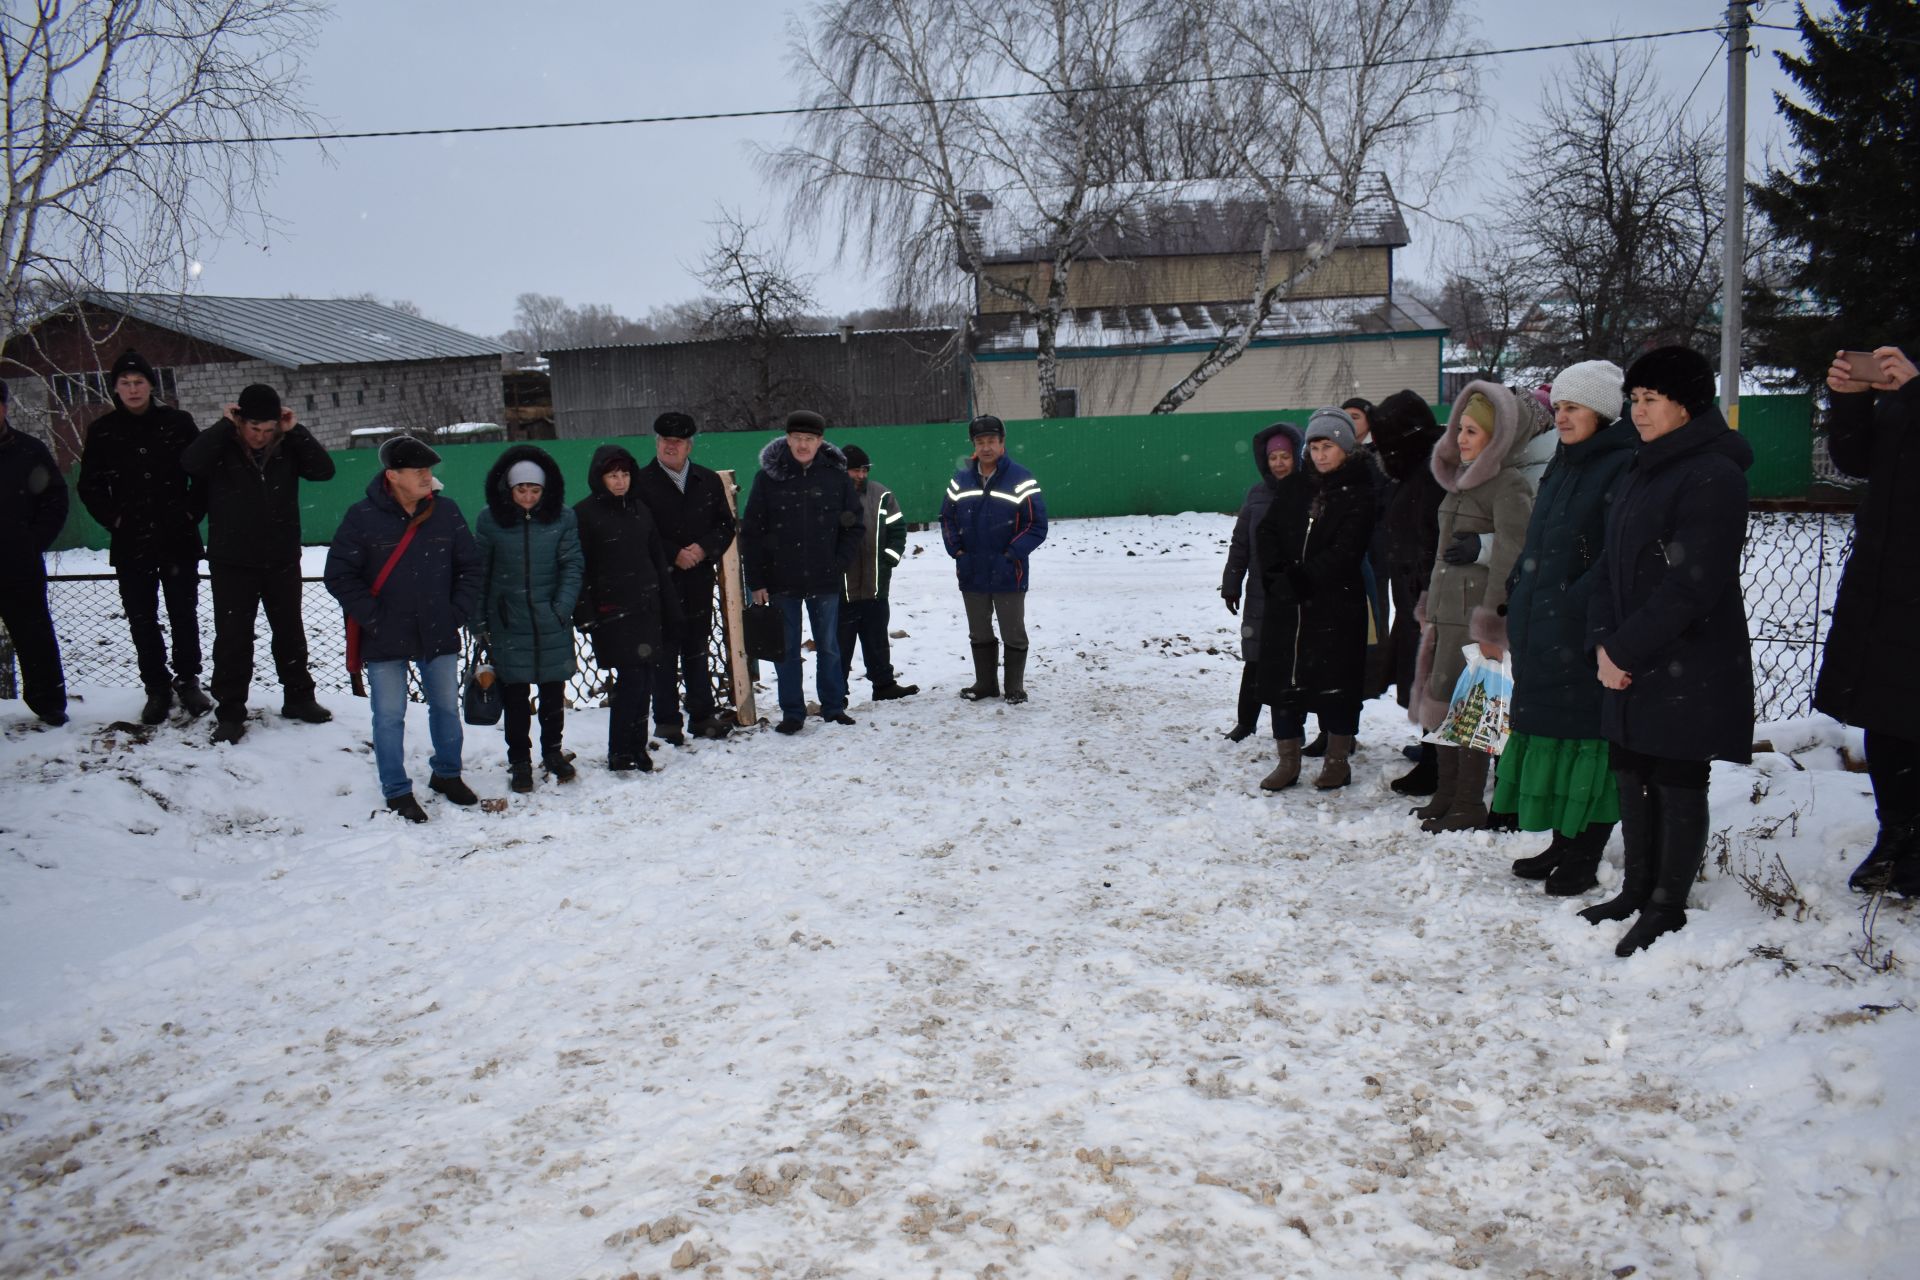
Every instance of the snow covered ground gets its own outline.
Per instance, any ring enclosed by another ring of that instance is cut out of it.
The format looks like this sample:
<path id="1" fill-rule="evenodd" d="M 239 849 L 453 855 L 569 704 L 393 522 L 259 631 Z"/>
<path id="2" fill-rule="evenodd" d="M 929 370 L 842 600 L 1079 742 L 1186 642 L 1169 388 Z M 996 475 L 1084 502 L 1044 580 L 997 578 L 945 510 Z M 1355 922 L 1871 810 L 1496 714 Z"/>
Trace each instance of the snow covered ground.
<path id="1" fill-rule="evenodd" d="M 335 694 L 336 722 L 314 729 L 263 716 L 240 747 L 209 747 L 205 724 L 136 732 L 137 689 L 85 689 L 69 728 L 41 731 L 16 702 L 0 704 L 0 1275 L 434 1277 L 1426 1277 L 1471 1268 L 1493 1276 L 1905 1277 L 1920 1274 L 1915 912 L 1890 902 L 1869 918 L 1843 881 L 1873 832 L 1866 777 L 1842 770 L 1843 731 L 1823 720 L 1765 728 L 1778 753 L 1714 772 L 1715 843 L 1689 928 L 1628 962 L 1611 955 L 1619 927 L 1594 929 L 1506 869 L 1538 836 L 1423 836 L 1385 787 L 1411 734 L 1389 703 L 1369 706 L 1354 787 L 1261 795 L 1269 747 L 1223 742 L 1237 678 L 1237 626 L 1215 594 L 1229 520 L 1188 516 L 1061 523 L 1036 559 L 1030 705 L 964 705 L 965 627 L 938 538 L 921 533 L 895 582 L 898 662 L 921 696 L 874 706 L 856 683 L 856 725 L 660 751 L 660 773 L 619 781 L 603 771 L 604 712 L 570 717 L 583 776 L 484 814 L 430 802 L 431 824 L 411 828 L 379 812 L 363 704 Z M 469 777 L 484 796 L 507 796 L 499 737 L 468 730 Z M 417 777 L 424 773 L 424 715 L 409 733 Z"/>

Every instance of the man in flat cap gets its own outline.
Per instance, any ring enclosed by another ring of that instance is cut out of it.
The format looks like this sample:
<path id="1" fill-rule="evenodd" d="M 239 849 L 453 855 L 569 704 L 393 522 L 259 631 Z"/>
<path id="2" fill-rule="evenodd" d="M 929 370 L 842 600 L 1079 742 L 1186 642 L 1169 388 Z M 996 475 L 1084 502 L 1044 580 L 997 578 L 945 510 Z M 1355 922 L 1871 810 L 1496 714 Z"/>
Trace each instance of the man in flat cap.
<path id="1" fill-rule="evenodd" d="M 775 666 L 782 717 L 775 730 L 788 735 L 800 732 L 805 719 L 801 617 L 804 608 L 816 649 L 816 686 L 823 720 L 847 726 L 856 723 L 846 712 L 846 690 L 839 650 L 838 605 L 843 579 L 857 555 L 861 539 L 861 508 L 842 453 L 824 440 L 825 421 L 818 413 L 802 410 L 787 415 L 785 434 L 764 446 L 742 521 L 741 546 L 747 587 L 757 603 L 773 603 L 781 613 L 785 631 L 785 655 Z"/>
<path id="2" fill-rule="evenodd" d="M 460 807 L 478 802 L 462 777 L 462 724 L 459 687 L 460 629 L 479 606 L 484 568 L 476 543 L 457 504 L 438 493 L 432 470 L 441 457 L 422 441 L 400 434 L 380 448 L 381 467 L 368 484 L 365 498 L 347 510 L 330 547 L 324 574 L 326 588 L 340 602 L 347 620 L 349 670 L 357 676 L 364 667 L 372 712 L 374 754 L 386 807 L 413 823 L 429 820 L 415 797 L 405 765 L 404 740 L 409 665 L 416 669 L 426 698 L 432 747 L 430 789 Z"/>
<path id="3" fill-rule="evenodd" d="M 216 703 L 215 743 L 238 743 L 246 732 L 248 692 L 253 672 L 256 616 L 263 605 L 272 634 L 271 648 L 282 691 L 282 716 L 308 723 L 325 723 L 332 714 L 316 700 L 302 615 L 300 483 L 329 481 L 336 471 L 332 458 L 269 385 L 247 386 L 220 421 L 199 434 L 181 455 L 181 466 L 202 484 L 208 507 L 207 555 L 213 600 L 215 629 L 211 691 Z"/>
<path id="4" fill-rule="evenodd" d="M 678 598 L 685 622 L 678 635 L 664 638 L 671 651 L 667 659 L 654 663 L 654 724 L 663 741 L 684 745 L 678 684 L 684 679 L 686 713 L 695 736 L 717 739 L 727 736 L 729 725 L 716 714 L 709 659 L 717 565 L 736 535 L 736 522 L 720 475 L 690 460 L 696 421 L 684 412 L 662 413 L 654 422 L 655 458 L 633 479 L 634 488 L 652 517 L 670 559 L 669 581 Z"/>
<path id="5" fill-rule="evenodd" d="M 945 548 L 956 561 L 956 572 L 966 612 L 976 680 L 959 694 L 971 702 L 1003 695 L 999 677 L 1000 646 L 1005 646 L 1005 701 L 1016 704 L 1027 701 L 1023 678 L 1029 649 L 1023 611 L 1029 585 L 1028 558 L 1046 537 L 1047 519 L 1040 484 L 1026 469 L 1005 454 L 1005 426 L 997 416 L 981 415 L 968 424 L 974 454 L 949 483 L 940 513 Z M 992 624 L 997 617 L 1001 635 L 996 639 Z"/>

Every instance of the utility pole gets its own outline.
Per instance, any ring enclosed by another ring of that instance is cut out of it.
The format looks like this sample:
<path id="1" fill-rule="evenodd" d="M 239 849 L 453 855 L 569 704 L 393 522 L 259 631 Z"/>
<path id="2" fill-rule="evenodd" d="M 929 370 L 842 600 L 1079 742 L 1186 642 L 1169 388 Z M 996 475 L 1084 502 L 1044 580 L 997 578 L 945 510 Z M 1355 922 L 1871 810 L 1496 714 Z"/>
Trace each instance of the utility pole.
<path id="1" fill-rule="evenodd" d="M 1742 343 L 1742 293 L 1744 281 L 1744 209 L 1746 97 L 1746 62 L 1749 51 L 1750 0 L 1730 0 L 1727 11 L 1728 73 L 1726 115 L 1726 187 L 1723 238 L 1723 328 L 1721 360 L 1721 406 L 1728 423 L 1737 430 Z"/>

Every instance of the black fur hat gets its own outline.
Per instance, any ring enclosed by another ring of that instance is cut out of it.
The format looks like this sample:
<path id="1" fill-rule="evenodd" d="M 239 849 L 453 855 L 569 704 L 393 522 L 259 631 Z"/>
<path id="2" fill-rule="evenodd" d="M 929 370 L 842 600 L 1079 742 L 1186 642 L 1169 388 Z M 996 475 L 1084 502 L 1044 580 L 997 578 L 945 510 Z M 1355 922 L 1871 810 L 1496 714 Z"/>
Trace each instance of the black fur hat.
<path id="1" fill-rule="evenodd" d="M 697 432 L 696 422 L 690 415 L 677 411 L 671 411 L 660 414 L 654 421 L 653 432 L 657 437 L 684 439 L 692 438 Z"/>
<path id="2" fill-rule="evenodd" d="M 826 421 L 820 414 L 806 410 L 794 410 L 787 415 L 784 428 L 788 432 L 798 432 L 823 436 L 826 428 Z"/>
<path id="3" fill-rule="evenodd" d="M 1705 357 L 1686 347 L 1673 345 L 1654 349 L 1637 358 L 1628 369 L 1624 381 L 1624 389 L 1629 395 L 1636 387 L 1651 390 L 1682 406 L 1692 415 L 1699 415 L 1712 407 L 1717 397 L 1717 380 L 1711 365 Z"/>

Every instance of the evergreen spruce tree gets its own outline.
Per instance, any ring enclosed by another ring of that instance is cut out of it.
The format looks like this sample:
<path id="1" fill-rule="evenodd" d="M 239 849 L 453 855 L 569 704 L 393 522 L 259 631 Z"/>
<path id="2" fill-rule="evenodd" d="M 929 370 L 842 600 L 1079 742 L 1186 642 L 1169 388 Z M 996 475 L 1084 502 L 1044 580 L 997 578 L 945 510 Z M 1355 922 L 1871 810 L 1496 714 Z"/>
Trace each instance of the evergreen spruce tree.
<path id="1" fill-rule="evenodd" d="M 1822 386 L 1833 351 L 1897 344 L 1913 356 L 1920 347 L 1920 128 L 1920 5 L 1911 0 L 1838 0 L 1837 12 L 1816 20 L 1802 5 L 1797 22 L 1805 52 L 1775 54 L 1806 101 L 1775 95 L 1799 154 L 1791 169 L 1774 169 L 1763 183 L 1749 186 L 1753 203 L 1780 239 L 1780 256 L 1770 278 L 1747 284 L 1746 301 L 1752 361 L 1794 370 L 1800 386 Z"/>

